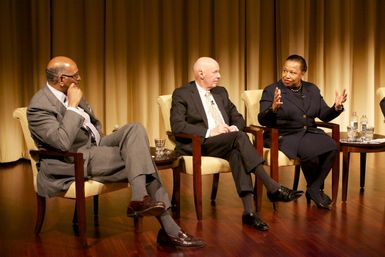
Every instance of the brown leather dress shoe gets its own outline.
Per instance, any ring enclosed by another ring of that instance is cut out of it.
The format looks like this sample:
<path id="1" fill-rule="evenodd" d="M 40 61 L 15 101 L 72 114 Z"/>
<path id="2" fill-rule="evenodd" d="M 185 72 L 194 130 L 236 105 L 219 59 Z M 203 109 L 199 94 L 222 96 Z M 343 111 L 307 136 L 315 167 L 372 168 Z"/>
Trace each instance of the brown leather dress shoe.
<path id="1" fill-rule="evenodd" d="M 164 230 L 165 229 L 160 229 L 157 236 L 157 242 L 160 246 L 173 247 L 191 247 L 200 248 L 205 246 L 206 245 L 204 241 L 200 239 L 196 238 L 195 238 L 191 235 L 188 234 L 181 230 L 178 234 L 177 236 L 172 236 L 167 234 Z"/>
<path id="2" fill-rule="evenodd" d="M 165 208 L 165 204 L 159 201 L 155 201 L 148 195 L 144 197 L 143 201 L 131 201 L 127 209 L 127 216 L 129 217 L 142 216 L 158 216 L 162 214 L 166 209 Z"/>

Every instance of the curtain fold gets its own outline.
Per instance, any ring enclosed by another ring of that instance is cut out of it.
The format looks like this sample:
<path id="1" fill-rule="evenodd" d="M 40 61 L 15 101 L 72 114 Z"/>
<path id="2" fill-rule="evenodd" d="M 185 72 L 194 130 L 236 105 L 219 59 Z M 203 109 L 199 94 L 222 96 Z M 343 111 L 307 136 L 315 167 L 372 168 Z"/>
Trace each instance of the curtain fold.
<path id="1" fill-rule="evenodd" d="M 151 145 L 154 137 L 166 137 L 163 125 L 156 101 L 158 95 L 171 94 L 174 89 L 193 79 L 192 65 L 199 56 L 211 56 L 219 61 L 222 78 L 221 84 L 227 88 L 231 98 L 241 113 L 245 113 L 240 96 L 245 89 L 256 89 L 265 87 L 280 78 L 281 66 L 286 56 L 295 53 L 305 56 L 309 67 L 305 79 L 314 83 L 319 87 L 327 103 L 333 105 L 335 93 L 347 89 L 349 98 L 345 105 L 345 112 L 333 122 L 340 123 L 342 131 L 346 130 L 352 111 L 368 115 L 370 125 L 375 125 L 375 132 L 385 134 L 384 118 L 380 110 L 378 97 L 374 94 L 378 88 L 385 85 L 385 43 L 385 36 L 382 28 L 385 21 L 385 6 L 382 0 L 326 0 L 322 1 L 312 0 L 152 0 L 141 1 L 135 0 L 1 0 L 0 5 L 0 23 L 2 30 L 0 47 L 0 162 L 14 161 L 25 156 L 23 137 L 18 124 L 11 116 L 16 107 L 27 106 L 34 93 L 45 84 L 45 67 L 50 58 L 59 55 L 69 56 L 77 62 L 81 77 L 81 87 L 85 96 L 102 122 L 105 133 L 110 133 L 115 125 L 123 125 L 128 122 L 140 122 L 146 127 Z"/>

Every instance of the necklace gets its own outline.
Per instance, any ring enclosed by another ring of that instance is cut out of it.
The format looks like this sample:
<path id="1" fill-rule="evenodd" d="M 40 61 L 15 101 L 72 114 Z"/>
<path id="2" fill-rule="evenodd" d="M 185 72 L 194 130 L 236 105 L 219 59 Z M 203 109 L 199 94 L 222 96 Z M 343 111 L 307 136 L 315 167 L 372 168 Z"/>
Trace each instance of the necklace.
<path id="1" fill-rule="evenodd" d="M 298 93 L 302 88 L 302 82 L 299 87 L 296 89 L 290 88 L 291 91 L 295 93 Z"/>

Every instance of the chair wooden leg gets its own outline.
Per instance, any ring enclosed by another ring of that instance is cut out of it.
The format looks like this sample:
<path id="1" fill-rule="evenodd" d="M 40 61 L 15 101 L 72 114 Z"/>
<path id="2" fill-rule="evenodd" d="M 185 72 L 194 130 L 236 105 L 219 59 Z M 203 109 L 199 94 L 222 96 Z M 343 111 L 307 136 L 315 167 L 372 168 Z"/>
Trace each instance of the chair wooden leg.
<path id="1" fill-rule="evenodd" d="M 271 175 L 272 179 L 273 179 L 278 182 L 279 182 L 279 176 L 278 171 L 279 173 L 279 168 L 277 159 L 272 163 L 271 170 Z M 278 204 L 279 206 L 278 202 L 274 202 L 273 204 L 273 208 L 276 212 L 278 209 Z"/>
<path id="2" fill-rule="evenodd" d="M 196 215 L 198 220 L 202 220 L 202 176 L 199 174 L 198 176 L 194 171 L 193 178 L 193 182 L 194 198 L 194 202 L 196 211 Z"/>
<path id="3" fill-rule="evenodd" d="M 78 197 L 76 201 L 76 208 L 78 225 L 79 233 L 79 238 L 81 243 L 83 247 L 87 247 L 86 230 L 86 221 L 85 204 L 85 200 L 84 196 L 82 197 Z"/>
<path id="4" fill-rule="evenodd" d="M 75 205 L 73 217 L 73 222 L 72 220 L 74 232 L 77 234 L 78 234 L 78 225 L 77 212 L 76 203 Z"/>
<path id="5" fill-rule="evenodd" d="M 179 219 L 180 217 L 180 179 L 181 169 L 183 168 L 183 164 L 182 161 L 180 161 L 178 166 L 174 168 L 173 169 L 173 191 L 172 195 L 171 206 L 173 214 L 173 216 L 175 219 Z"/>
<path id="6" fill-rule="evenodd" d="M 94 224 L 96 227 L 99 226 L 99 218 L 98 214 L 99 208 L 99 196 L 97 195 L 96 194 L 93 198 L 93 203 L 94 219 Z"/>
<path id="7" fill-rule="evenodd" d="M 143 217 L 135 216 L 133 218 L 134 223 L 134 227 L 135 233 L 138 233 L 142 231 Z"/>
<path id="8" fill-rule="evenodd" d="M 216 202 L 217 190 L 218 192 L 219 177 L 220 174 L 218 173 L 214 174 L 213 175 L 213 179 L 211 195 L 211 205 L 214 206 L 215 206 L 216 203 L 215 200 Z"/>
<path id="9" fill-rule="evenodd" d="M 39 196 L 36 192 L 37 200 L 37 215 L 35 227 L 34 233 L 37 235 L 40 233 L 44 220 L 45 216 L 46 206 L 46 201 L 45 197 Z"/>
<path id="10" fill-rule="evenodd" d="M 262 203 L 263 185 L 262 181 L 256 176 L 255 180 L 254 189 L 254 199 L 256 212 L 260 211 Z"/>
<path id="11" fill-rule="evenodd" d="M 300 165 L 296 165 L 295 168 L 295 172 L 293 184 L 293 190 L 297 190 L 298 188 L 299 181 L 300 175 Z"/>

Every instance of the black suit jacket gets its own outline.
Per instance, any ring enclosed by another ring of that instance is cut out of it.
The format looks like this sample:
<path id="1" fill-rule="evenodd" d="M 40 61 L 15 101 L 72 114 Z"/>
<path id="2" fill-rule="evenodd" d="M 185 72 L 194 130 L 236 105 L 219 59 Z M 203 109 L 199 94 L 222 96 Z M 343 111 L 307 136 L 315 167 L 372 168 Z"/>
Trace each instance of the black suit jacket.
<path id="1" fill-rule="evenodd" d="M 170 117 L 171 128 L 173 133 L 184 133 L 195 134 L 201 136 L 203 141 L 208 129 L 208 120 L 196 85 L 194 81 L 174 90 L 172 97 L 172 103 Z M 227 90 L 224 87 L 218 86 L 210 90 L 220 110 L 226 124 L 237 126 L 241 132 L 245 126 L 245 122 L 242 115 L 237 110 L 235 105 L 230 101 Z M 183 154 L 191 154 L 192 151 L 191 140 L 176 138 L 176 150 Z"/>
<path id="2" fill-rule="evenodd" d="M 318 128 L 315 123 L 315 117 L 325 122 L 328 122 L 338 116 L 343 110 L 337 112 L 334 107 L 329 107 L 326 103 L 321 95 L 318 87 L 311 83 L 302 81 L 302 92 L 303 104 L 298 99 L 281 81 L 275 83 L 268 86 L 264 89 L 260 103 L 260 112 L 258 115 L 258 119 L 261 125 L 278 128 L 280 139 L 279 144 L 280 150 L 284 152 L 289 158 L 296 158 L 300 140 L 305 133 L 324 134 L 324 131 Z M 276 113 L 273 112 L 271 107 L 274 96 L 274 92 L 277 87 L 281 90 L 281 99 L 283 103 Z M 266 134 L 265 141 L 268 145 L 268 140 L 269 134 Z M 325 140 L 322 136 L 320 140 Z"/>

